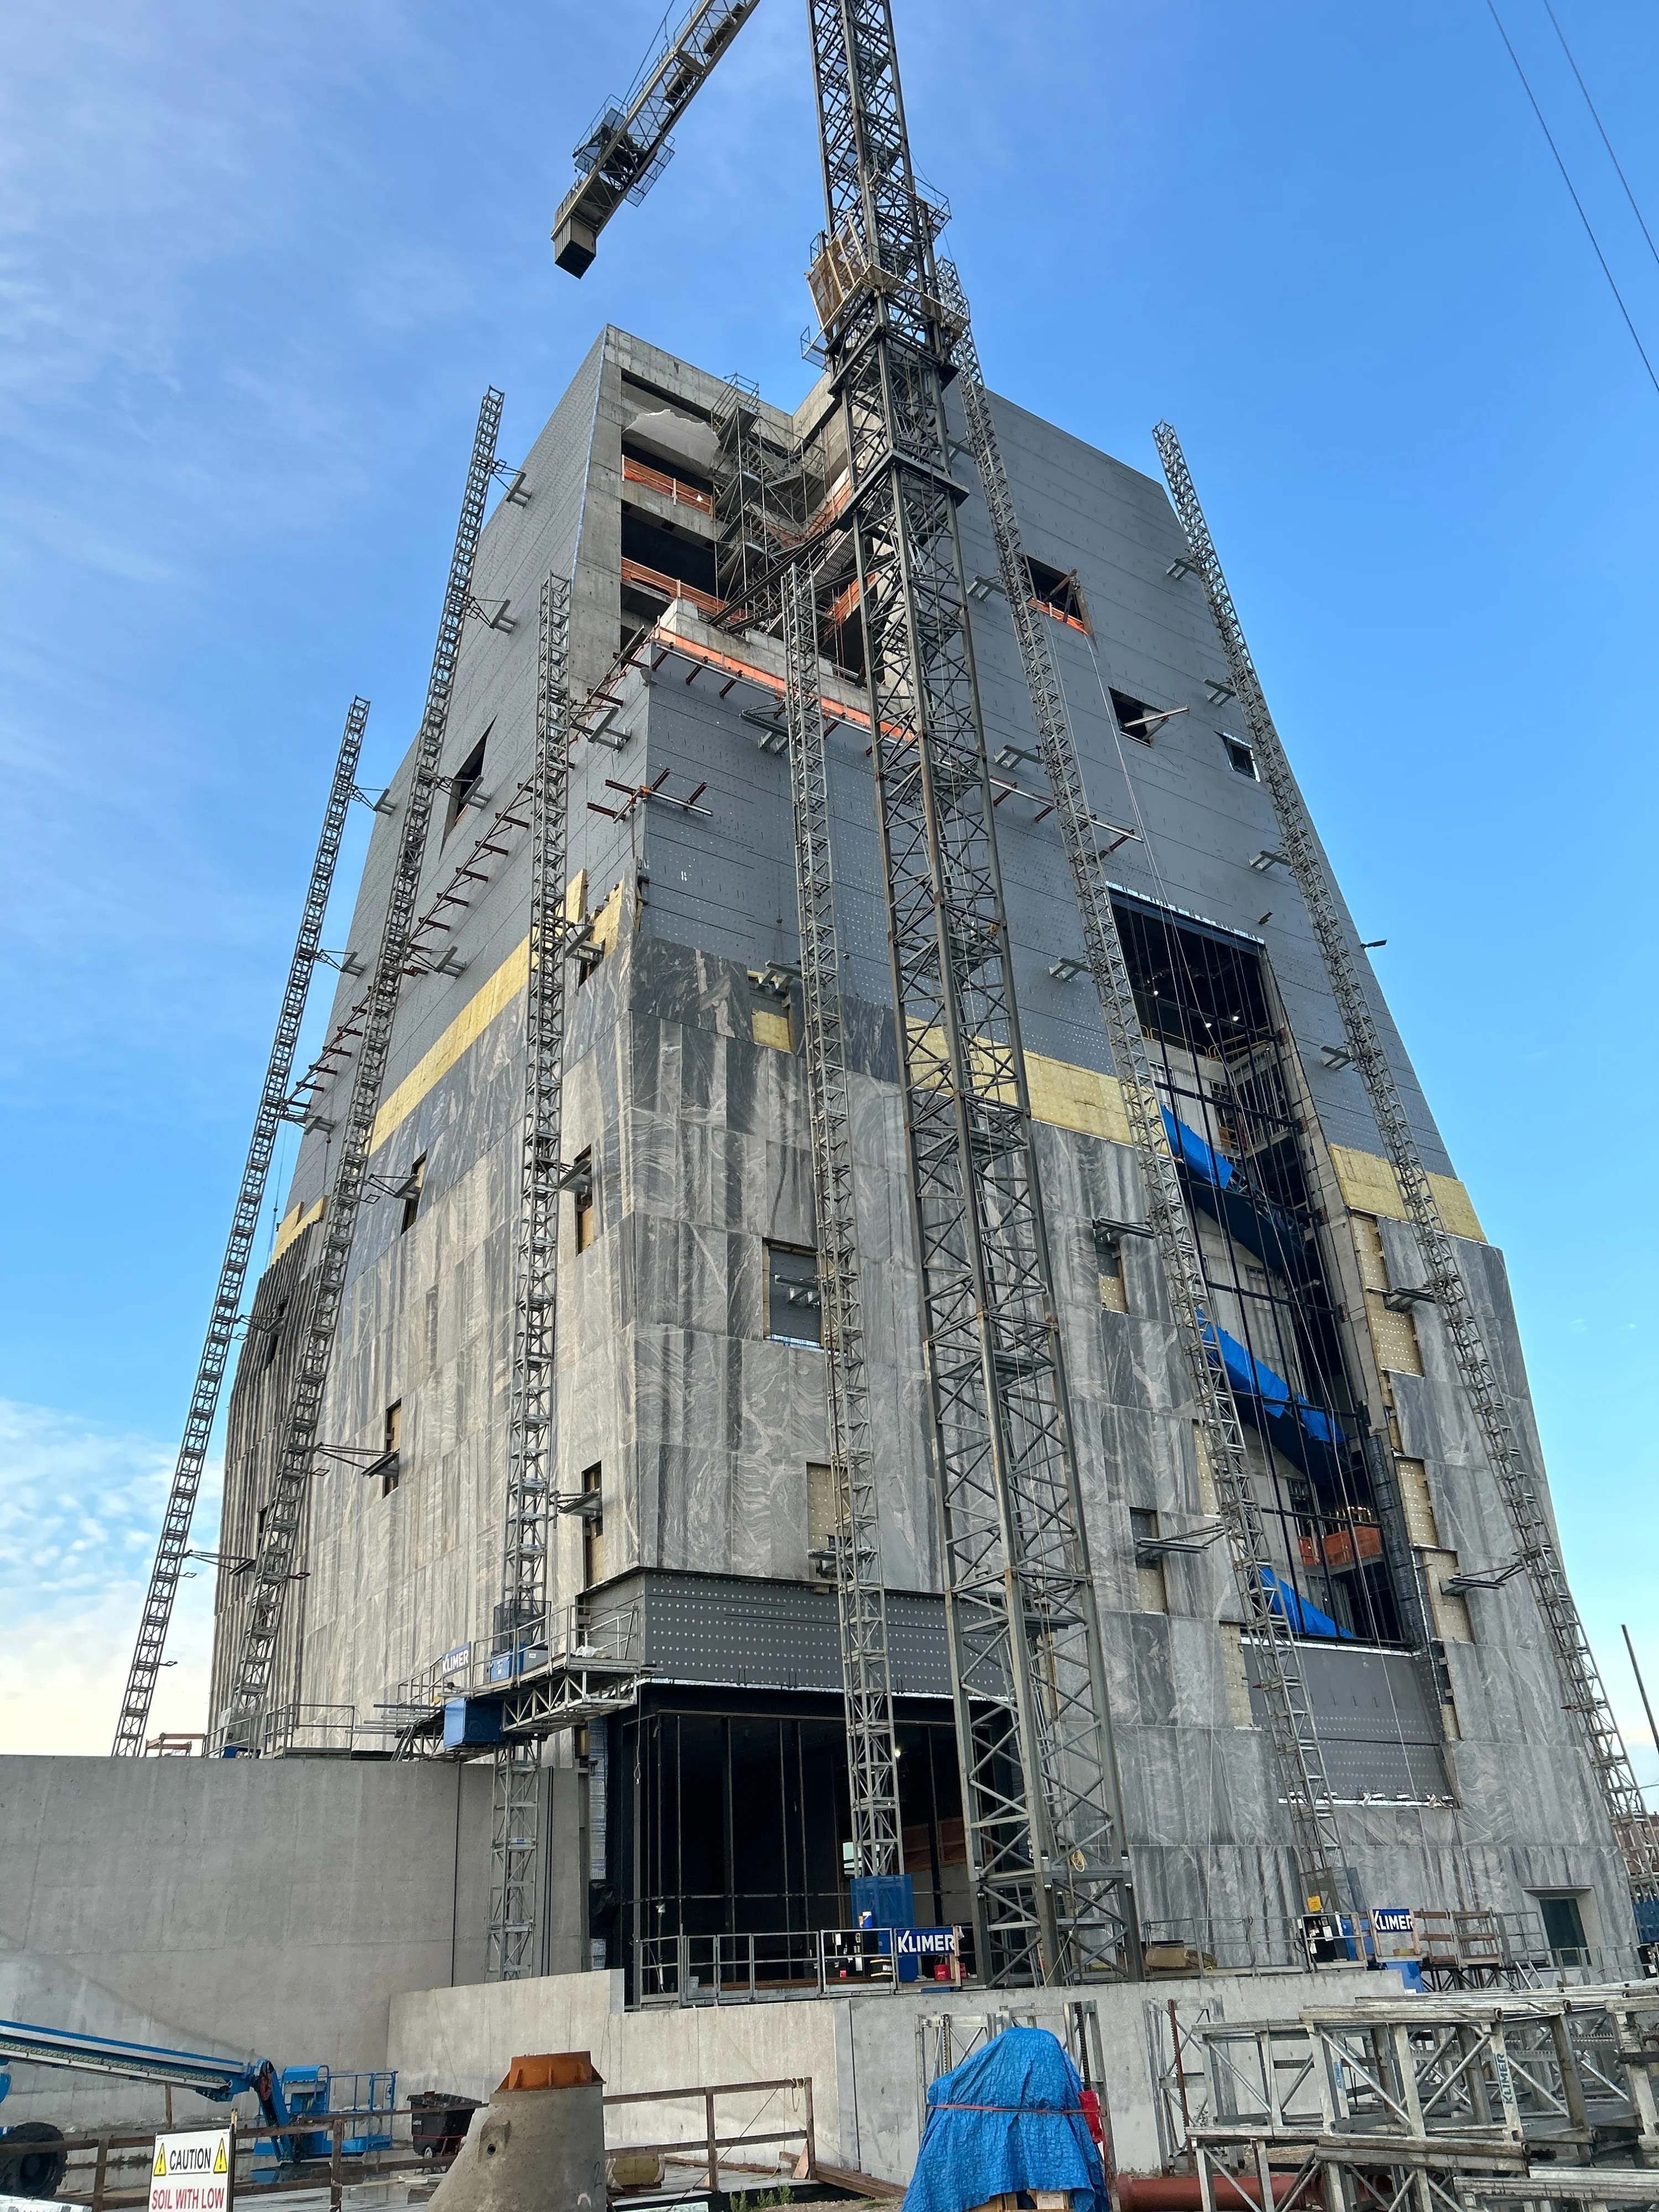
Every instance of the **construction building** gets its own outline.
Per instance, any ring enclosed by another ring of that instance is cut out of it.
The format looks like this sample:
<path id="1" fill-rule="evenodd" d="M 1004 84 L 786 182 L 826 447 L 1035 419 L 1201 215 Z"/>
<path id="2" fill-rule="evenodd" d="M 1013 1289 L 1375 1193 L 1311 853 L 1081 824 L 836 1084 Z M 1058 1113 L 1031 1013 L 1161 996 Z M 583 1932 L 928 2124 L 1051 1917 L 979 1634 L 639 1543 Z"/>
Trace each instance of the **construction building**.
<path id="1" fill-rule="evenodd" d="M 834 507 L 848 457 L 823 384 L 792 414 L 614 328 L 605 330 L 502 494 L 483 531 L 461 637 L 413 947 L 406 966 L 289 1599 L 255 1749 L 390 1753 L 415 1701 L 500 1646 L 523 1103 L 539 591 L 570 578 L 567 919 L 586 926 L 571 966 L 563 1054 L 556 1512 L 548 1522 L 548 1601 L 631 1619 L 641 1673 L 636 1700 L 584 1735 L 547 1738 L 538 1878 L 543 1972 L 621 1966 L 635 1996 L 678 1936 L 848 1925 L 850 1819 L 785 693 L 777 627 L 729 620 L 790 530 Z M 1293 1643 L 1339 1816 L 1350 1895 L 1422 1912 L 1492 1915 L 1563 1955 L 1634 1964 L 1630 1881 L 1296 882 L 1187 538 L 1161 483 L 1000 398 L 994 401 L 1030 596 L 1049 628 L 1170 1150 L 1197 1236 L 1213 1341 L 1242 1421 L 1267 1552 L 1259 1565 Z M 961 467 L 960 526 L 998 847 L 1107 1692 L 1141 1936 L 1194 1963 L 1290 1960 L 1307 1899 L 1164 1273 L 1068 880 L 991 520 L 975 476 Z M 920 1289 L 856 578 L 817 597 L 864 1325 L 904 1859 L 921 1922 L 970 1922 Z M 211 1730 L 228 1711 L 336 1165 L 358 1011 L 391 889 L 413 753 L 380 802 L 304 1130 L 229 1404 Z M 1547 1494 L 1502 1258 L 1484 1236 L 1372 978 L 1364 980 L 1396 1083 L 1547 1514 Z"/>

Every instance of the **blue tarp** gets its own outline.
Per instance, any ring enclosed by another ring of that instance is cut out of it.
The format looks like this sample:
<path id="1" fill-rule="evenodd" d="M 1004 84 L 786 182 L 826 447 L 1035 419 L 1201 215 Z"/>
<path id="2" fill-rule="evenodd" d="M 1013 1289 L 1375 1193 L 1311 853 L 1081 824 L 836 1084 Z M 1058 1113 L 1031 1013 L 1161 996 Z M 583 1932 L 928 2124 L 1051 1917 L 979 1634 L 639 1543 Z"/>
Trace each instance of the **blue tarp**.
<path id="1" fill-rule="evenodd" d="M 1082 2079 L 1058 2039 L 1046 2030 L 1013 2027 L 1007 2029 L 928 2089 L 928 2115 L 915 2172 L 903 2202 L 904 2212 L 970 2212 L 1000 2193 L 1039 2190 L 1071 2191 L 1075 2212 L 1109 2212 L 1104 2170 L 1081 2109 Z"/>
<path id="2" fill-rule="evenodd" d="M 1340 1426 L 1292 1389 L 1286 1381 L 1223 1329 L 1218 1328 L 1206 1318 L 1203 1324 L 1206 1340 L 1218 1345 L 1234 1392 L 1258 1401 L 1265 1416 L 1278 1425 L 1292 1413 L 1306 1436 L 1326 1450 L 1342 1439 Z M 1268 1431 L 1276 1443 L 1310 1472 L 1305 1454 L 1296 1449 L 1282 1435 Z"/>
<path id="3" fill-rule="evenodd" d="M 1306 1282 L 1310 1273 L 1305 1233 L 1294 1218 L 1258 1188 L 1210 1143 L 1164 1106 L 1160 1108 L 1166 1134 L 1177 1161 L 1188 1170 L 1193 1194 L 1227 1226 L 1231 1233 L 1275 1270 Z"/>
<path id="4" fill-rule="evenodd" d="M 1166 1105 L 1160 1109 L 1168 1140 L 1177 1158 L 1204 1180 L 1224 1190 L 1232 1182 L 1235 1170 L 1231 1162 L 1214 1150 L 1209 1143 L 1171 1112 Z"/>
<path id="5" fill-rule="evenodd" d="M 1264 1565 L 1261 1571 L 1263 1582 L 1268 1586 L 1275 1606 L 1293 1633 L 1353 1640 L 1352 1632 L 1340 1626 L 1327 1614 L 1298 1595 L 1295 1589 Z"/>

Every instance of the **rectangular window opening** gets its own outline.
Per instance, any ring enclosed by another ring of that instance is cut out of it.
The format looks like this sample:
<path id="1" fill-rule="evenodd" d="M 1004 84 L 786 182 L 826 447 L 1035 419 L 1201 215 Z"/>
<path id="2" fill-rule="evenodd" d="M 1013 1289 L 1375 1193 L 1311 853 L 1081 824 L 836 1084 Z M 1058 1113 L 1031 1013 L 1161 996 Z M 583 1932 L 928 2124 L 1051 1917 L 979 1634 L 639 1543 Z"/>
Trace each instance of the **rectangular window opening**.
<path id="1" fill-rule="evenodd" d="M 488 728 L 460 767 L 454 773 L 450 781 L 449 800 L 443 835 L 446 841 L 456 825 L 463 812 L 477 800 L 483 774 L 487 745 L 490 732 Z"/>
<path id="2" fill-rule="evenodd" d="M 584 1589 L 592 1589 L 605 1578 L 604 1522 L 602 1499 L 602 1463 L 596 1463 L 582 1470 L 580 1480 Z"/>
<path id="3" fill-rule="evenodd" d="M 1152 1552 L 1143 1557 L 1140 1547 L 1156 1539 L 1159 1533 L 1159 1516 L 1155 1510 L 1131 1508 L 1129 1514 L 1131 1534 L 1134 1547 L 1139 1610 L 1167 1613 L 1169 1607 L 1164 1569 L 1162 1556 Z"/>
<path id="4" fill-rule="evenodd" d="M 807 1541 L 809 1566 L 814 1577 L 831 1581 L 836 1574 L 836 1541 L 838 1517 L 833 1468 L 828 1463 L 808 1462 L 806 1469 Z"/>
<path id="5" fill-rule="evenodd" d="M 588 1148 L 579 1154 L 574 1163 L 570 1182 L 574 1212 L 575 1249 L 579 1255 L 591 1248 L 597 1237 L 598 1225 L 592 1150 Z"/>
<path id="6" fill-rule="evenodd" d="M 1024 557 L 1034 605 L 1087 635 L 1093 633 L 1076 571 L 1062 572 L 1027 555 Z"/>
<path id="7" fill-rule="evenodd" d="M 422 1155 L 415 1163 L 409 1175 L 396 1194 L 402 1208 L 399 1234 L 407 1234 L 418 1220 L 427 1164 L 426 1156 Z"/>
<path id="8" fill-rule="evenodd" d="M 769 1243 L 764 1245 L 768 1295 L 768 1335 L 775 1340 L 814 1346 L 822 1346 L 822 1320 L 817 1255 L 812 1249 Z"/>
<path id="9" fill-rule="evenodd" d="M 264 1331 L 264 1352 L 261 1364 L 262 1370 L 267 1370 L 274 1364 L 280 1351 L 283 1329 L 287 1310 L 287 1300 L 278 1302 L 271 1316 L 261 1324 Z"/>
<path id="10" fill-rule="evenodd" d="M 1532 1893 L 1543 1924 L 1546 1941 L 1557 1964 L 1580 1966 L 1587 1964 L 1589 1946 L 1580 1893 Z"/>
<path id="11" fill-rule="evenodd" d="M 791 1053 L 794 1047 L 791 975 L 774 968 L 760 971 L 750 970 L 751 1034 L 757 1045 Z"/>
<path id="12" fill-rule="evenodd" d="M 1235 772 L 1253 780 L 1258 780 L 1254 750 L 1250 744 L 1222 732 L 1222 740 L 1231 764 Z"/>
<path id="13" fill-rule="evenodd" d="M 401 1446 L 402 1407 L 400 1400 L 388 1407 L 385 1413 L 383 1431 L 383 1456 L 375 1468 L 380 1476 L 380 1493 L 382 1498 L 391 1495 L 398 1487 L 401 1473 L 400 1460 Z"/>
<path id="14" fill-rule="evenodd" d="M 1124 735 L 1149 746 L 1153 744 L 1155 726 L 1163 718 L 1152 705 L 1111 687 L 1109 693 L 1113 710 L 1119 726 Z"/>

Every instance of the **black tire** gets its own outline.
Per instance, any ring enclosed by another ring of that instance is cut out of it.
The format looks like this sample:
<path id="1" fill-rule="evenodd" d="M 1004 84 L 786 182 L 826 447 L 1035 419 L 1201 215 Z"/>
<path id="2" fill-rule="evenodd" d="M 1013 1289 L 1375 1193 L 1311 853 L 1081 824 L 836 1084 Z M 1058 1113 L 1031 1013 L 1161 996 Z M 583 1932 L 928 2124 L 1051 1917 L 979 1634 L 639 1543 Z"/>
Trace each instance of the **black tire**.
<path id="1" fill-rule="evenodd" d="M 63 2130 L 48 2123 L 25 2122 L 0 2133 L 0 2191 L 35 2199 L 52 2198 L 62 2182 L 67 2166 L 67 2152 L 62 2148 Z"/>

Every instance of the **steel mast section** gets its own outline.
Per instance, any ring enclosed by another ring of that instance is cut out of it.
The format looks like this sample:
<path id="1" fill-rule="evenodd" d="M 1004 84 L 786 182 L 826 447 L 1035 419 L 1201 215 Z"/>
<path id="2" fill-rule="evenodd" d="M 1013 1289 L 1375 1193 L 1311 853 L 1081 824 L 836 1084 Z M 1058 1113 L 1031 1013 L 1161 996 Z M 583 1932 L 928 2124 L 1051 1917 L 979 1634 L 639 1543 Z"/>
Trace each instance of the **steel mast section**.
<path id="1" fill-rule="evenodd" d="M 1659 1847 L 1561 1562 L 1539 1487 L 1511 1423 L 1507 1396 L 1413 1133 L 1362 978 L 1359 951 L 1273 719 L 1175 429 L 1164 421 L 1152 434 L 1227 661 L 1231 684 L 1250 734 L 1259 772 L 1273 799 L 1285 858 L 1301 894 L 1342 1019 L 1348 1051 L 1362 1078 L 1421 1250 L 1425 1268 L 1467 1396 L 1485 1443 L 1553 1648 L 1566 1711 L 1577 1716 L 1592 1765 L 1636 1897 L 1659 1899 Z"/>
<path id="2" fill-rule="evenodd" d="M 830 814 L 813 572 L 805 559 L 785 573 L 781 597 L 807 1091 L 812 1148 L 816 1227 L 830 1460 L 836 1503 L 836 1573 L 854 1871 L 863 1876 L 901 1874 L 902 1849 L 876 1478 L 865 1366 L 846 1048 L 835 916 Z"/>
<path id="3" fill-rule="evenodd" d="M 472 568 L 493 471 L 504 395 L 491 386 L 481 404 L 397 854 L 347 1109 L 338 1129 L 339 1155 L 325 1212 L 316 1291 L 283 1434 L 264 1528 L 250 1579 L 249 1608 L 234 1682 L 221 1726 L 225 1741 L 254 1752 L 305 1520 L 319 1420 L 338 1322 L 412 928 L 461 635 L 470 611 Z"/>
<path id="4" fill-rule="evenodd" d="M 141 1754 L 231 1345 L 240 1323 L 242 1295 L 276 1139 L 285 1118 L 295 1050 L 321 943 L 321 935 L 356 775 L 369 706 L 360 696 L 348 711 L 263 1088 L 146 1596 L 112 1751 L 116 1757 Z"/>
<path id="5" fill-rule="evenodd" d="M 1068 1979 L 1138 1963 L 1138 1945 L 1096 1599 L 1086 1543 L 1065 1364 L 1034 1152 L 982 721 L 972 653 L 943 392 L 957 325 L 939 299 L 933 241 L 944 214 L 921 193 L 912 167 L 888 0 L 809 0 L 827 214 L 826 230 L 810 277 L 848 451 L 859 604 L 864 636 L 944 1561 L 947 1622 L 980 1972 L 994 1983 Z"/>
<path id="6" fill-rule="evenodd" d="M 569 923 L 564 911 L 570 726 L 568 667 L 570 586 L 550 574 L 541 586 L 532 818 L 532 866 L 524 1109 L 517 1243 L 502 1594 L 495 1625 L 495 1649 L 514 1653 L 528 1638 L 549 1633 L 548 1545 L 556 1478 L 556 1304 L 566 965 L 571 948 L 586 927 Z M 540 1836 L 540 1743 L 532 1740 L 505 1743 L 495 1754 L 492 1814 L 492 1866 L 486 1973 L 490 1979 L 519 1979 L 541 1972 L 537 1870 Z"/>
<path id="7" fill-rule="evenodd" d="M 1229 1553 L 1292 1830 L 1304 1902 L 1328 1909 L 1349 1887 L 1337 1815 L 1298 1650 L 1273 1585 L 1262 1571 L 1269 1556 L 1239 1414 L 1206 1309 L 1207 1297 L 1199 1247 L 1164 1123 L 1103 862 L 1092 828 L 1079 755 L 1047 620 L 1033 602 L 1015 508 L 957 273 L 951 263 L 939 263 L 941 290 L 961 324 L 953 354 L 975 462 L 991 520 L 1003 591 L 1012 617 L 1045 770 L 1053 797 L 1083 931 L 1084 943 L 1140 1170 L 1149 1224 L 1160 1255 L 1180 1344 L 1194 1396 L 1203 1450 L 1225 1528 Z"/>
<path id="8" fill-rule="evenodd" d="M 595 258 L 599 233 L 624 200 L 635 204 L 641 200 L 672 156 L 669 132 L 748 18 L 759 0 L 697 0 L 685 17 L 665 36 L 623 100 L 607 104 L 587 137 L 574 151 L 580 178 L 556 210 L 553 235 L 557 265 L 580 278 Z"/>

